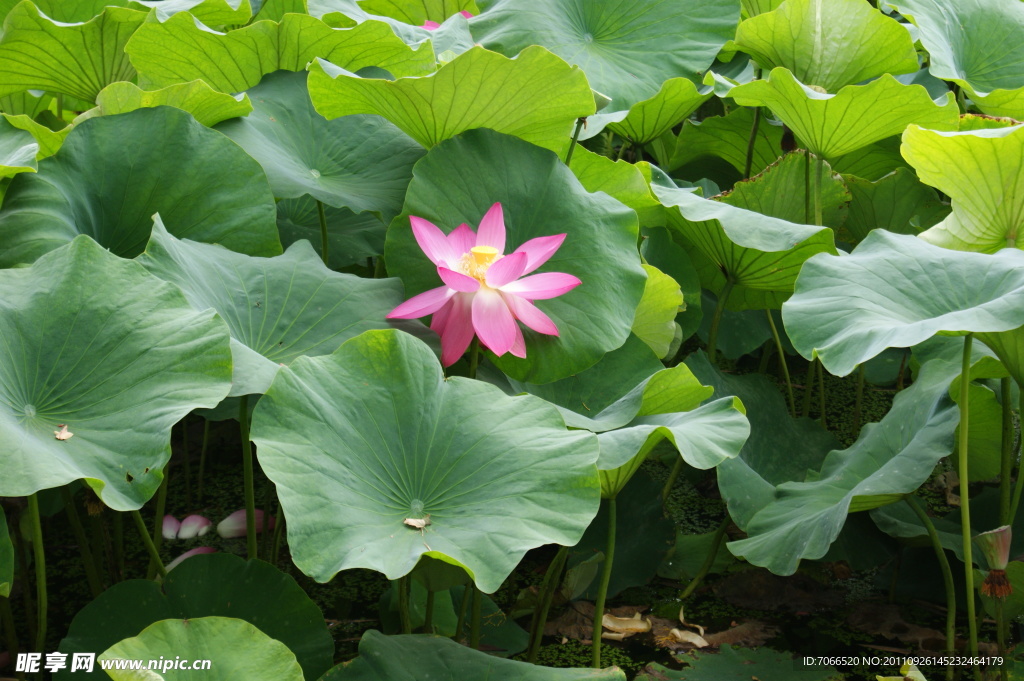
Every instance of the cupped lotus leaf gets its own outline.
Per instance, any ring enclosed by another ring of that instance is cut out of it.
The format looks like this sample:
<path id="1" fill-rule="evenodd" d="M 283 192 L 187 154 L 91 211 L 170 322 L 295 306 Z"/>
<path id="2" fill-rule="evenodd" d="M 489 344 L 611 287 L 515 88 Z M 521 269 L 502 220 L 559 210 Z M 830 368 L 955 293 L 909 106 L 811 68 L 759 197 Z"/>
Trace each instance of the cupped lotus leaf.
<path id="1" fill-rule="evenodd" d="M 213 243 L 256 255 L 274 255 L 281 252 L 276 226 L 273 197 L 261 167 L 229 139 L 199 124 L 189 114 L 167 106 L 90 119 L 70 132 L 58 154 L 39 163 L 39 173 L 17 175 L 8 188 L 0 215 L 0 267 L 28 262 L 84 233 L 119 256 L 131 258 L 142 252 L 151 231 L 153 215 L 158 212 L 175 235 Z"/>
<path id="2" fill-rule="evenodd" d="M 416 164 L 403 212 L 389 227 L 385 255 L 389 273 L 402 279 L 410 296 L 441 285 L 435 267 L 418 246 L 410 227 L 409 216 L 422 217 L 448 233 L 463 223 L 476 226 L 493 203 L 501 202 L 507 234 L 507 253 L 534 237 L 568 234 L 562 246 L 538 271 L 565 272 L 579 277 L 583 283 L 566 295 L 536 303 L 556 323 L 560 336 L 547 336 L 523 328 L 527 358 L 519 359 L 508 354 L 492 360 L 502 371 L 516 380 L 544 383 L 562 379 L 592 366 L 606 353 L 622 345 L 628 337 L 646 279 L 636 248 L 638 229 L 634 211 L 603 193 L 589 194 L 557 155 L 513 137 L 486 130 L 472 130 L 437 146 Z"/>
<path id="3" fill-rule="evenodd" d="M 888 73 L 864 85 L 847 85 L 834 94 L 820 93 L 797 80 L 789 70 L 779 67 L 772 70 L 766 80 L 759 80 L 736 87 L 729 94 L 742 106 L 768 106 L 795 134 L 804 145 L 816 154 L 831 158 L 847 154 L 884 138 L 901 133 L 910 123 L 941 130 L 956 130 L 958 125 L 959 109 L 950 92 L 944 103 L 936 103 L 922 85 L 903 85 Z"/>
<path id="4" fill-rule="evenodd" d="M 356 264 L 365 265 L 367 259 L 383 253 L 386 229 L 386 225 L 373 212 L 355 213 L 349 209 L 323 206 L 328 232 L 328 264 L 331 269 L 338 270 Z M 286 247 L 300 240 L 308 240 L 319 253 L 322 235 L 316 199 L 308 195 L 294 199 L 285 199 L 277 203 L 277 223 L 282 243 Z"/>
<path id="5" fill-rule="evenodd" d="M 93 116 L 112 115 L 130 112 L 142 108 L 150 108 L 160 106 L 171 106 L 188 112 L 202 125 L 210 127 L 225 120 L 249 114 L 254 109 L 248 95 L 243 94 L 235 96 L 214 90 L 205 81 L 196 80 L 186 83 L 174 84 L 158 90 L 146 91 L 129 82 L 112 83 L 100 91 L 96 99 L 96 107 L 84 113 L 75 120 L 76 125 Z"/>
<path id="6" fill-rule="evenodd" d="M 359 656 L 351 662 L 337 666 L 325 675 L 320 681 L 421 681 L 427 674 L 431 677 L 458 679 L 486 679 L 490 681 L 625 681 L 626 675 L 616 667 L 605 669 L 558 669 L 498 658 L 462 645 L 446 637 L 423 635 L 386 636 L 374 630 L 365 632 L 359 644 Z"/>
<path id="7" fill-rule="evenodd" d="M 146 580 L 134 579 L 115 584 L 77 613 L 59 647 L 60 651 L 67 654 L 105 650 L 123 639 L 137 635 L 151 624 L 168 619 L 189 619 L 214 616 L 239 618 L 256 627 L 266 635 L 286 645 L 296 657 L 309 679 L 317 679 L 332 665 L 334 645 L 320 610 L 291 576 L 261 560 L 248 561 L 226 553 L 193 556 L 170 571 L 161 584 Z M 106 679 L 106 674 L 98 668 L 90 674 L 66 669 L 55 675 L 56 681 L 70 681 L 81 678 Z"/>
<path id="8" fill-rule="evenodd" d="M 680 658 L 690 665 L 681 671 L 672 670 L 653 662 L 637 677 L 635 681 L 749 681 L 752 677 L 764 681 L 828 681 L 837 678 L 837 671 L 830 666 L 803 666 L 788 652 L 777 651 L 766 647 L 750 649 L 723 644 L 715 653 L 698 650 Z"/>
<path id="9" fill-rule="evenodd" d="M 146 21 L 124 48 L 139 73 L 140 83 L 148 89 L 201 79 L 217 90 L 228 93 L 241 92 L 255 86 L 265 75 L 278 70 L 302 71 L 313 58 L 322 57 L 342 67 L 355 71 L 368 66 L 383 68 L 396 75 L 420 75 L 433 71 L 434 58 L 429 44 L 414 51 L 398 38 L 385 23 L 365 22 L 349 29 L 336 29 L 313 17 L 301 14 L 286 14 L 280 22 L 261 21 L 227 33 L 221 33 L 205 27 L 187 13 L 173 15 L 166 22 Z"/>
<path id="10" fill-rule="evenodd" d="M 477 47 L 458 56 L 427 77 L 393 80 L 363 78 L 319 59 L 310 66 L 309 93 L 316 110 L 328 119 L 355 114 L 378 114 L 389 120 L 426 148 L 430 148 L 442 141 L 474 128 L 487 128 L 517 137 L 557 152 L 566 150 L 576 120 L 594 113 L 595 102 L 584 73 L 541 47 L 529 47 L 514 59 Z"/>
<path id="11" fill-rule="evenodd" d="M 39 144 L 31 133 L 16 127 L 10 123 L 6 117 L 0 115 L 0 179 L 11 177 L 22 172 L 36 172 L 37 168 L 36 158 L 39 152 Z"/>
<path id="12" fill-rule="evenodd" d="M 529 0 L 488 0 L 478 2 L 483 12 L 472 24 L 472 33 L 479 43 L 510 57 L 532 45 L 542 45 L 583 70 L 593 88 L 611 98 L 610 110 L 621 110 L 654 96 L 668 79 L 682 76 L 695 79 L 711 65 L 722 46 L 733 37 L 739 18 L 739 8 L 736 0 L 653 0 L 640 5 L 624 0 L 556 0 L 540 3 Z"/>
<path id="13" fill-rule="evenodd" d="M 915 169 L 922 182 L 937 188 L 951 198 L 952 212 L 946 219 L 921 234 L 921 238 L 931 243 L 948 248 L 992 253 L 1006 247 L 1024 248 L 1021 215 L 1024 210 L 1024 123 L 1010 127 L 976 130 L 965 132 L 938 132 L 911 125 L 903 134 L 902 153 Z"/>
<path id="14" fill-rule="evenodd" d="M 968 406 L 969 413 L 968 464 L 968 478 L 971 483 L 998 478 L 1001 472 L 1002 437 L 1002 411 L 1000 403 L 994 391 L 983 385 L 971 384 L 968 388 L 969 393 Z M 951 398 L 959 404 L 959 381 L 955 381 L 956 385 L 951 387 Z M 951 459 L 955 470 L 959 470 L 959 451 Z"/>
<path id="15" fill-rule="evenodd" d="M 785 156 L 754 177 L 736 183 L 733 189 L 723 195 L 722 200 L 730 205 L 772 217 L 800 224 L 807 222 L 807 206 L 813 206 L 814 190 L 820 186 L 819 199 L 822 210 L 822 224 L 836 229 L 844 224 L 847 216 L 847 207 L 851 197 L 842 177 L 835 173 L 826 162 L 818 169 L 815 159 L 808 159 L 807 151 L 799 150 Z M 807 175 L 811 176 L 811 194 L 810 199 L 805 192 Z M 813 178 L 815 173 L 820 174 L 820 183 Z M 809 161 L 811 166 L 809 174 L 806 166 Z"/>
<path id="16" fill-rule="evenodd" d="M 911 168 L 900 153 L 900 136 L 896 135 L 884 139 L 841 156 L 829 159 L 829 163 L 835 172 L 845 175 L 852 175 L 872 182 L 877 181 L 900 168 Z"/>
<path id="17" fill-rule="evenodd" d="M 777 385 L 762 375 L 754 374 L 740 376 L 727 374 L 711 364 L 703 352 L 691 354 L 686 363 L 701 382 L 710 385 L 718 396 L 735 395 L 747 406 L 747 415 L 750 425 L 750 434 L 738 457 L 723 462 L 716 469 L 721 496 L 726 500 L 730 515 L 739 527 L 746 528 L 754 514 L 775 499 L 775 486 L 790 481 L 804 481 L 809 470 L 818 470 L 827 452 L 839 446 L 838 441 L 817 422 L 806 418 L 794 419 L 790 417 L 787 405 Z"/>
<path id="18" fill-rule="evenodd" d="M 803 263 L 817 253 L 836 253 L 832 229 L 798 224 L 730 205 L 724 201 L 704 199 L 688 191 L 651 185 L 655 194 L 669 210 L 669 225 L 678 232 L 691 247 L 690 252 L 704 287 L 718 293 L 731 281 L 733 286 L 725 307 L 733 310 L 777 308 L 790 293 Z"/>
<path id="19" fill-rule="evenodd" d="M 929 53 L 929 69 L 935 77 L 954 82 L 967 89 L 980 109 L 994 115 L 1013 115 L 998 110 L 1007 103 L 1018 100 L 1013 109 L 1019 114 L 1024 108 L 1024 96 L 1020 90 L 1024 85 L 1020 64 L 1024 57 L 1024 44 L 1018 38 L 1024 27 L 1024 4 L 994 0 L 962 0 L 953 4 L 935 0 L 888 0 L 887 4 L 916 25 L 920 31 L 920 40 Z"/>
<path id="20" fill-rule="evenodd" d="M 250 0 L 77 0 L 73 3 L 62 0 L 33 0 L 38 9 L 49 18 L 59 22 L 85 22 L 102 13 L 106 7 L 115 6 L 147 11 L 155 8 L 158 19 L 163 20 L 178 12 L 189 12 L 198 19 L 210 25 L 244 24 L 252 17 Z M 0 0 L 0 20 L 21 1 L 19 0 Z"/>
<path id="21" fill-rule="evenodd" d="M 425 154 L 421 147 L 391 123 L 377 116 L 349 116 L 327 121 L 314 110 L 306 88 L 307 73 L 278 72 L 267 76 L 249 92 L 256 109 L 247 117 L 224 122 L 217 129 L 235 141 L 263 166 L 276 198 L 296 198 L 308 194 L 325 204 L 335 207 L 346 207 L 357 213 L 367 211 L 381 214 L 384 220 L 389 221 L 400 212 L 414 163 Z"/>
<path id="22" fill-rule="evenodd" d="M 623 160 L 614 161 L 606 156 L 592 152 L 581 146 L 577 146 L 574 150 L 569 166 L 586 190 L 593 193 L 601 191 L 609 195 L 635 210 L 642 225 L 659 225 L 664 223 L 664 211 L 660 204 L 650 191 L 649 180 L 645 177 L 640 164 L 631 164 Z"/>
<path id="23" fill-rule="evenodd" d="M 54 131 L 38 123 L 26 114 L 19 114 L 15 115 L 4 113 L 0 116 L 13 127 L 30 133 L 39 147 L 34 160 L 38 161 L 53 155 L 58 151 L 67 135 L 73 129 L 69 126 L 58 131 Z"/>
<path id="24" fill-rule="evenodd" d="M 115 7 L 106 8 L 101 14 L 83 23 L 63 23 L 54 21 L 45 15 L 29 0 L 25 0 L 9 12 L 3 26 L 3 34 L 0 40 L 0 97 L 30 88 L 60 93 L 91 102 L 104 87 L 113 82 L 133 79 L 136 72 L 123 50 L 131 36 L 146 20 L 146 12 Z"/>
<path id="25" fill-rule="evenodd" d="M 846 450 L 834 450 L 828 454 L 816 479 L 800 482 L 787 482 L 777 486 L 774 500 L 754 515 L 745 528 L 748 538 L 726 544 L 733 554 L 781 575 L 794 574 L 801 559 L 816 559 L 824 556 L 844 525 L 848 512 L 874 508 L 897 500 L 915 490 L 929 478 L 939 460 L 953 451 L 954 433 L 959 421 L 959 410 L 948 394 L 949 384 L 959 371 L 957 364 L 937 360 L 925 364 L 912 386 L 896 395 L 890 412 L 878 423 L 865 426 L 856 442 Z"/>
<path id="26" fill-rule="evenodd" d="M 166 661 L 159 674 L 148 672 L 143 676 L 130 669 L 117 669 L 113 663 L 106 672 L 113 681 L 137 681 L 141 679 L 167 681 L 185 681 L 196 678 L 196 671 L 170 668 L 178 657 L 209 662 L 209 668 L 202 667 L 201 676 L 212 681 L 225 681 L 244 678 L 250 679 L 271 678 L 281 681 L 304 681 L 303 672 L 294 655 L 284 644 L 270 637 L 246 621 L 228 617 L 202 617 L 193 619 L 169 619 L 152 624 L 136 636 L 117 643 L 96 658 L 102 662 L 161 659 Z"/>
<path id="27" fill-rule="evenodd" d="M 845 229 L 858 241 L 863 240 L 871 230 L 878 228 L 901 234 L 916 234 L 939 221 L 949 213 L 949 206 L 941 202 L 935 190 L 923 184 L 910 169 L 900 168 L 874 182 L 852 175 L 842 176 L 851 196 L 848 217 L 844 224 Z"/>
<path id="28" fill-rule="evenodd" d="M 14 566 L 15 556 L 4 512 L 0 507 L 0 597 L 6 598 L 10 595 L 14 577 Z"/>
<path id="29" fill-rule="evenodd" d="M 633 105 L 627 110 L 605 113 L 598 113 L 588 118 L 586 131 L 579 138 L 588 139 L 600 133 L 605 127 L 636 145 L 647 144 L 667 132 L 690 115 L 714 94 L 710 87 L 698 88 L 690 79 L 680 77 L 667 79 L 655 95 Z"/>
<path id="30" fill-rule="evenodd" d="M 480 11 L 474 0 L 360 0 L 359 5 L 368 13 L 390 17 L 411 25 L 420 26 L 429 20 L 440 24 L 453 15 L 465 11 L 476 16 Z"/>
<path id="31" fill-rule="evenodd" d="M 670 275 L 679 284 L 683 297 L 682 310 L 676 315 L 676 322 L 680 327 L 681 338 L 684 340 L 692 336 L 699 326 L 703 316 L 701 288 L 699 275 L 686 251 L 675 242 L 667 229 L 663 228 L 645 229 L 644 240 L 641 246 L 641 254 L 646 261 Z"/>
<path id="32" fill-rule="evenodd" d="M 819 255 L 807 261 L 797 280 L 794 296 L 783 305 L 783 317 L 793 346 L 806 358 L 818 357 L 831 374 L 844 376 L 888 347 L 911 347 L 941 332 L 953 333 L 1010 331 L 1024 324 L 1024 254 L 1017 249 L 1005 249 L 993 254 L 965 253 L 934 246 L 916 237 L 875 230 L 848 256 Z"/>
<path id="33" fill-rule="evenodd" d="M 220 246 L 175 239 L 157 218 L 147 249 L 137 260 L 155 275 L 180 287 L 191 305 L 198 310 L 213 308 L 226 322 L 231 334 L 234 365 L 231 397 L 265 392 L 279 369 L 299 357 L 331 354 L 345 341 L 369 329 L 390 328 L 384 316 L 402 301 L 402 286 L 396 279 L 369 279 L 330 271 L 307 241 L 296 242 L 282 255 L 272 258 L 259 258 L 237 253 Z"/>
<path id="34" fill-rule="evenodd" d="M 753 109 L 740 107 L 723 117 L 709 117 L 699 122 L 685 121 L 666 169 L 673 170 L 703 157 L 711 156 L 721 158 L 742 173 L 745 169 L 747 152 L 754 116 Z M 783 127 L 771 124 L 763 118 L 758 127 L 753 153 L 752 168 L 755 173 L 775 162 L 783 153 L 782 147 Z"/>
<path id="35" fill-rule="evenodd" d="M 738 47 L 753 56 L 762 68 L 786 67 L 801 82 L 833 92 L 847 85 L 855 84 L 885 74 L 901 74 L 919 71 L 918 58 L 909 32 L 895 20 L 884 15 L 865 0 L 787 0 L 777 9 L 745 20 L 738 27 L 735 41 Z"/>
<path id="36" fill-rule="evenodd" d="M 253 20 L 253 23 L 264 20 L 268 20 L 279 22 L 283 19 L 284 15 L 290 13 L 318 15 L 310 12 L 307 0 L 265 0 L 260 6 Z"/>
<path id="37" fill-rule="evenodd" d="M 280 372 L 254 412 L 252 430 L 262 468 L 275 484 L 289 521 L 288 538 L 294 561 L 305 573 L 324 583 L 342 569 L 357 567 L 375 569 L 394 579 L 409 573 L 424 553 L 443 555 L 465 566 L 479 588 L 488 593 L 496 590 L 528 550 L 547 543 L 575 544 L 598 510 L 597 438 L 591 433 L 567 431 L 557 410 L 532 396 L 508 397 L 492 385 L 457 377 L 445 380 L 436 358 L 426 345 L 401 331 L 368 331 L 342 345 L 332 356 L 302 357 Z M 399 405 L 418 405 L 413 412 Z"/>
<path id="38" fill-rule="evenodd" d="M 683 295 L 679 285 L 673 278 L 650 265 L 642 265 L 648 276 L 644 292 L 634 318 L 632 328 L 633 333 L 655 351 L 659 358 L 664 358 L 668 353 L 676 332 L 675 318 L 683 305 Z"/>
<path id="39" fill-rule="evenodd" d="M 0 336 L 7 358 L 0 366 L 0 439 L 7 443 L 0 454 L 1 496 L 24 496 L 84 478 L 111 509 L 136 510 L 155 492 L 162 478 L 160 471 L 170 457 L 170 428 L 195 407 L 213 407 L 228 393 L 230 368 L 227 328 L 211 311 L 195 312 L 178 289 L 152 276 L 138 264 L 118 258 L 84 235 L 39 259 L 32 267 L 0 270 Z M 59 439 L 54 435 L 66 426 L 70 437 Z"/>

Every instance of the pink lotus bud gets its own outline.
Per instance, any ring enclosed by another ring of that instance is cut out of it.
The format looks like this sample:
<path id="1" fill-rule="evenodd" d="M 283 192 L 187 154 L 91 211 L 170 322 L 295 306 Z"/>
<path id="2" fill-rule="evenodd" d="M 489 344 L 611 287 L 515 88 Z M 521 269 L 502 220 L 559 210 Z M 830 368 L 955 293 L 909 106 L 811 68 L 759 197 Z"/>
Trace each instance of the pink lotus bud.
<path id="1" fill-rule="evenodd" d="M 199 547 L 184 553 L 176 558 L 170 563 L 165 568 L 168 572 L 185 560 L 195 555 L 214 553 L 218 551 L 211 547 Z"/>
<path id="2" fill-rule="evenodd" d="M 233 513 L 223 520 L 217 526 L 217 533 L 224 538 L 233 538 L 246 536 L 247 532 L 246 521 L 246 513 L 245 509 L 241 509 Z M 263 528 L 263 511 L 259 509 L 255 509 L 255 528 L 257 533 L 261 532 Z M 270 518 L 268 528 L 273 530 L 275 522 L 274 518 Z"/>
<path id="3" fill-rule="evenodd" d="M 165 540 L 173 540 L 177 538 L 181 523 L 174 517 L 170 515 L 165 515 L 162 527 L 162 535 Z"/>
<path id="4" fill-rule="evenodd" d="M 190 515 L 183 520 L 177 534 L 179 539 L 191 539 L 195 537 L 205 535 L 213 524 L 210 520 L 200 515 Z"/>

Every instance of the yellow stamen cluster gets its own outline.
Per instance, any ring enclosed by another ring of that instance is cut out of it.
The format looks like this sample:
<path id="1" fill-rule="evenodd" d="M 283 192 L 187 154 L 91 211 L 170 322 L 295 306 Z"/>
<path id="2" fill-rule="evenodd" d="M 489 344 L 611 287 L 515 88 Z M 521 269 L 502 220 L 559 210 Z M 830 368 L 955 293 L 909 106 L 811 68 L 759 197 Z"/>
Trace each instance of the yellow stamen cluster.
<path id="1" fill-rule="evenodd" d="M 459 268 L 461 272 L 476 279 L 484 284 L 487 271 L 495 262 L 503 257 L 496 248 L 488 246 L 475 246 L 467 253 L 463 254 L 459 262 Z"/>

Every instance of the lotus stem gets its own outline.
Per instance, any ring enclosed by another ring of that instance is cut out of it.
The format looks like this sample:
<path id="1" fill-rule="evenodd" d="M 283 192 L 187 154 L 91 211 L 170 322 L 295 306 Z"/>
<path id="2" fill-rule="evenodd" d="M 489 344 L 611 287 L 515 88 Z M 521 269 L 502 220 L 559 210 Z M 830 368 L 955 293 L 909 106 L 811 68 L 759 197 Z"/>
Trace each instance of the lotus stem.
<path id="1" fill-rule="evenodd" d="M 730 522 L 730 518 L 727 514 L 715 532 L 710 550 L 696 575 L 690 581 L 685 589 L 679 596 L 680 600 L 684 600 L 694 593 L 699 586 L 710 571 L 718 554 L 728 526 Z"/>
<path id="2" fill-rule="evenodd" d="M 412 634 L 410 606 L 410 588 L 408 574 L 393 582 L 398 593 L 398 606 L 401 624 L 401 629 L 403 634 Z"/>
<path id="3" fill-rule="evenodd" d="M 754 153 L 759 126 L 761 118 L 761 107 L 754 107 L 754 118 L 752 124 L 747 147 L 744 174 L 744 179 L 750 178 L 751 174 Z"/>
<path id="4" fill-rule="evenodd" d="M 1014 459 L 1014 447 L 1015 433 L 1011 403 L 1012 393 L 1012 385 L 1010 377 L 1001 378 L 1000 384 L 1002 415 L 1001 450 L 1000 497 L 1000 516 L 1002 525 L 1012 524 L 1010 514 L 1012 498 L 1011 482 Z"/>
<path id="5" fill-rule="evenodd" d="M 145 524 L 138 510 L 133 510 L 131 513 L 144 544 L 150 556 L 151 564 L 156 566 L 156 572 L 162 577 L 166 577 L 167 572 L 160 557 L 159 552 L 153 540 L 145 526 Z"/>
<path id="6" fill-rule="evenodd" d="M 274 535 L 272 545 L 271 560 L 272 564 L 277 565 L 279 557 L 279 552 L 283 530 L 283 526 L 285 522 L 283 507 L 279 502 L 275 519 Z"/>
<path id="7" fill-rule="evenodd" d="M 779 333 L 770 310 L 766 310 L 766 315 L 779 359 L 780 368 L 786 384 L 789 404 L 791 414 L 795 418 L 797 414 L 796 409 L 792 383 L 786 358 Z"/>
<path id="8" fill-rule="evenodd" d="M 56 111 L 56 115 L 57 119 L 63 123 L 64 108 L 63 103 L 63 93 L 55 93 Z"/>
<path id="9" fill-rule="evenodd" d="M 0 624 L 5 635 L 5 643 L 11 659 L 16 660 L 20 647 L 14 622 L 13 614 L 8 597 L 0 597 Z M 18 679 L 24 679 L 24 672 L 18 674 Z"/>
<path id="10" fill-rule="evenodd" d="M 713 364 L 717 364 L 716 357 L 718 333 L 722 317 L 730 295 L 734 285 L 734 281 L 729 277 L 718 298 L 712 319 L 708 337 L 707 352 L 709 360 Z"/>
<path id="11" fill-rule="evenodd" d="M 478 337 L 474 336 L 469 349 L 469 359 L 470 363 L 468 376 L 471 380 L 476 378 L 478 368 L 480 351 L 480 343 Z"/>
<path id="12" fill-rule="evenodd" d="M 123 513 L 114 511 L 114 529 L 112 567 L 114 574 L 114 581 L 119 582 L 124 580 L 125 576 L 124 538 L 124 532 Z"/>
<path id="13" fill-rule="evenodd" d="M 69 522 L 79 547 L 82 561 L 91 593 L 95 599 L 103 590 L 97 569 L 97 564 L 89 543 L 72 495 L 68 487 L 61 487 L 61 492 Z"/>
<path id="14" fill-rule="evenodd" d="M 185 481 L 185 491 L 186 507 L 192 508 L 191 468 L 190 457 L 190 445 L 188 429 L 188 413 L 181 420 L 182 435 L 183 465 Z"/>
<path id="15" fill-rule="evenodd" d="M 854 434 L 859 433 L 862 421 L 862 407 L 865 377 L 865 366 L 862 362 L 858 369 L 857 379 L 856 398 L 854 414 Z"/>
<path id="16" fill-rule="evenodd" d="M 258 550 L 255 519 L 255 498 L 253 460 L 250 436 L 248 405 L 248 396 L 244 395 L 240 398 L 239 413 L 239 421 L 241 433 L 243 461 L 244 491 L 246 507 L 247 547 L 247 556 L 249 560 L 257 559 Z"/>
<path id="17" fill-rule="evenodd" d="M 822 218 L 821 185 L 821 176 L 824 171 L 824 159 L 821 155 L 817 155 L 816 169 L 814 175 L 814 224 L 821 227 L 823 223 Z"/>
<path id="18" fill-rule="evenodd" d="M 573 136 L 565 158 L 565 163 L 568 167 L 572 158 L 575 147 L 582 129 L 586 122 L 586 117 L 582 117 L 577 120 Z"/>
<path id="19" fill-rule="evenodd" d="M 482 622 L 482 594 L 479 588 L 474 584 L 472 586 L 472 606 L 471 617 L 470 640 L 470 647 L 475 650 L 479 650 L 480 646 Z"/>
<path id="20" fill-rule="evenodd" d="M 46 653 L 47 614 L 48 608 L 47 596 L 46 565 L 38 498 L 37 494 L 33 493 L 28 498 L 29 519 L 31 528 L 35 567 L 37 619 L 36 642 L 35 651 Z"/>
<path id="21" fill-rule="evenodd" d="M 625 138 L 620 146 L 618 154 L 615 160 L 617 161 L 623 159 L 626 151 L 630 145 L 630 141 Z"/>
<path id="22" fill-rule="evenodd" d="M 166 501 L 169 482 L 170 461 L 163 469 L 163 478 L 157 494 L 157 501 L 151 540 L 154 545 L 157 556 L 162 545 L 163 536 L 162 533 L 162 524 L 166 508 Z M 157 571 L 157 566 L 152 560 L 147 570 L 147 579 L 153 579 Z"/>
<path id="23" fill-rule="evenodd" d="M 433 634 L 433 618 L 435 602 L 435 592 L 431 590 L 428 590 L 426 599 L 424 620 L 423 629 L 426 634 Z"/>
<path id="24" fill-rule="evenodd" d="M 662 491 L 662 498 L 663 504 L 666 503 L 678 477 L 682 469 L 683 461 L 680 455 L 673 465 Z"/>
<path id="25" fill-rule="evenodd" d="M 896 392 L 902 391 L 904 387 L 904 376 L 907 359 L 909 353 L 904 352 L 902 357 L 897 376 Z"/>
<path id="26" fill-rule="evenodd" d="M 943 577 L 947 611 L 946 618 L 946 653 L 950 656 L 955 655 L 955 639 L 956 599 L 953 573 L 935 527 L 931 519 L 913 496 L 908 496 L 904 498 L 926 529 L 940 567 Z M 946 665 L 946 681 L 952 681 L 954 670 L 953 665 Z"/>
<path id="27" fill-rule="evenodd" d="M 561 582 L 562 571 L 565 565 L 568 554 L 568 547 L 560 546 L 558 551 L 546 570 L 539 592 L 540 600 L 535 608 L 531 619 L 530 638 L 526 662 L 535 663 L 538 655 L 545 625 L 554 594 Z"/>
<path id="28" fill-rule="evenodd" d="M 204 480 L 207 448 L 208 448 L 210 424 L 209 420 L 204 419 L 204 424 L 203 437 L 201 447 L 198 475 L 197 492 L 197 501 L 200 506 L 203 502 Z"/>
<path id="29" fill-rule="evenodd" d="M 766 374 L 768 365 L 771 358 L 775 353 L 775 349 L 774 345 L 769 345 L 767 340 L 761 347 L 762 352 L 761 353 L 758 369 L 758 374 Z"/>
<path id="30" fill-rule="evenodd" d="M 804 224 L 811 224 L 812 206 L 810 177 L 811 171 L 811 154 L 809 150 L 805 150 L 804 179 L 805 199 Z"/>
<path id="31" fill-rule="evenodd" d="M 826 392 L 824 378 L 826 371 L 819 359 L 819 364 L 817 374 L 819 386 L 819 397 L 820 421 L 822 428 L 826 428 Z"/>
<path id="32" fill-rule="evenodd" d="M 802 400 L 802 415 L 808 418 L 810 410 L 811 399 L 815 377 L 819 362 L 816 357 L 809 363 L 804 382 L 805 384 L 804 388 L 805 390 Z"/>
<path id="33" fill-rule="evenodd" d="M 613 495 L 608 501 L 608 529 L 605 556 L 594 612 L 594 625 L 592 639 L 592 668 L 601 668 L 602 622 L 609 585 L 613 567 L 616 538 L 617 510 L 616 505 L 616 499 Z"/>
<path id="34" fill-rule="evenodd" d="M 457 643 L 462 640 L 465 623 L 465 619 L 468 602 L 470 599 L 470 590 L 471 586 L 468 584 L 463 587 L 463 591 L 459 609 L 455 631 L 453 638 Z"/>
<path id="35" fill-rule="evenodd" d="M 968 333 L 965 337 L 963 349 L 959 403 L 960 419 L 959 428 L 958 457 L 961 500 L 961 523 L 965 572 L 965 596 L 969 634 L 969 656 L 976 657 L 978 653 L 977 623 L 975 609 L 974 568 L 972 550 L 971 524 L 969 498 L 969 396 L 971 353 L 973 341 L 973 333 Z"/>
<path id="36" fill-rule="evenodd" d="M 318 215 L 321 231 L 321 254 L 324 265 L 329 267 L 328 263 L 329 249 L 327 223 L 323 204 L 320 200 L 316 200 Z"/>
<path id="37" fill-rule="evenodd" d="M 375 262 L 374 269 L 373 278 L 377 279 L 386 277 L 386 264 L 383 255 L 378 255 Z"/>
<path id="38" fill-rule="evenodd" d="M 270 529 L 270 521 L 272 516 L 271 509 L 274 508 L 274 499 L 276 498 L 275 489 L 273 483 L 268 482 L 265 493 L 263 509 L 262 523 L 260 531 L 262 539 L 261 540 L 259 553 L 265 558 L 270 555 L 270 543 L 272 540 Z"/>
<path id="39" fill-rule="evenodd" d="M 1005 627 L 1004 602 L 1004 598 L 995 598 L 994 601 L 997 630 L 996 640 L 998 653 L 1001 658 L 1005 658 L 1005 638 L 1004 631 Z M 999 669 L 1001 681 L 1008 681 L 1008 672 L 1005 664 L 1001 664 Z"/>

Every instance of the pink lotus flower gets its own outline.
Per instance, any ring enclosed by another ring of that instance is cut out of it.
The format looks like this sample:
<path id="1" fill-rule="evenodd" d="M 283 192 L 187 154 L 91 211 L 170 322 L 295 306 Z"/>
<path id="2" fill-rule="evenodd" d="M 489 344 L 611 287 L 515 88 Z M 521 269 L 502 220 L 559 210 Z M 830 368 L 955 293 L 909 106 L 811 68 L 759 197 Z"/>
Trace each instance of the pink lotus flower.
<path id="1" fill-rule="evenodd" d="M 240 509 L 227 517 L 217 525 L 217 533 L 224 538 L 233 538 L 246 536 L 247 532 L 246 519 L 246 509 Z M 255 529 L 257 533 L 261 532 L 263 528 L 263 511 L 259 509 L 255 509 Z M 272 516 L 269 520 L 268 529 L 273 529 L 275 524 L 275 520 Z"/>
<path id="2" fill-rule="evenodd" d="M 430 30 L 435 30 L 441 27 L 438 22 L 427 20 L 421 27 Z M 467 19 L 471 18 L 475 15 L 465 10 L 458 12 L 462 15 Z"/>
<path id="3" fill-rule="evenodd" d="M 162 535 L 165 540 L 172 540 L 176 539 L 181 523 L 174 517 L 170 515 L 165 515 L 162 525 Z"/>
<path id="4" fill-rule="evenodd" d="M 533 304 L 533 300 L 554 298 L 571 290 L 582 283 L 577 277 L 566 273 L 550 272 L 520 278 L 538 268 L 551 258 L 564 241 L 566 234 L 533 238 L 508 255 L 504 255 L 506 234 L 501 203 L 495 203 L 482 218 L 476 234 L 464 223 L 446 236 L 437 226 L 419 217 L 410 216 L 410 223 L 417 242 L 426 255 L 437 267 L 437 273 L 445 285 L 425 292 L 404 302 L 389 313 L 388 318 L 412 319 L 432 314 L 431 328 L 442 337 L 442 365 L 450 366 L 464 354 L 475 334 L 483 345 L 499 356 L 509 353 L 517 357 L 526 357 L 524 337 L 516 319 L 538 333 L 559 336 L 558 328 L 551 319 Z"/>
<path id="5" fill-rule="evenodd" d="M 165 570 L 168 572 L 185 560 L 195 555 L 214 553 L 218 551 L 211 547 L 200 547 L 191 550 L 179 556 L 166 565 Z"/>
<path id="6" fill-rule="evenodd" d="M 182 521 L 177 534 L 177 539 L 189 539 L 207 534 L 212 524 L 211 520 L 199 515 L 190 515 Z"/>

